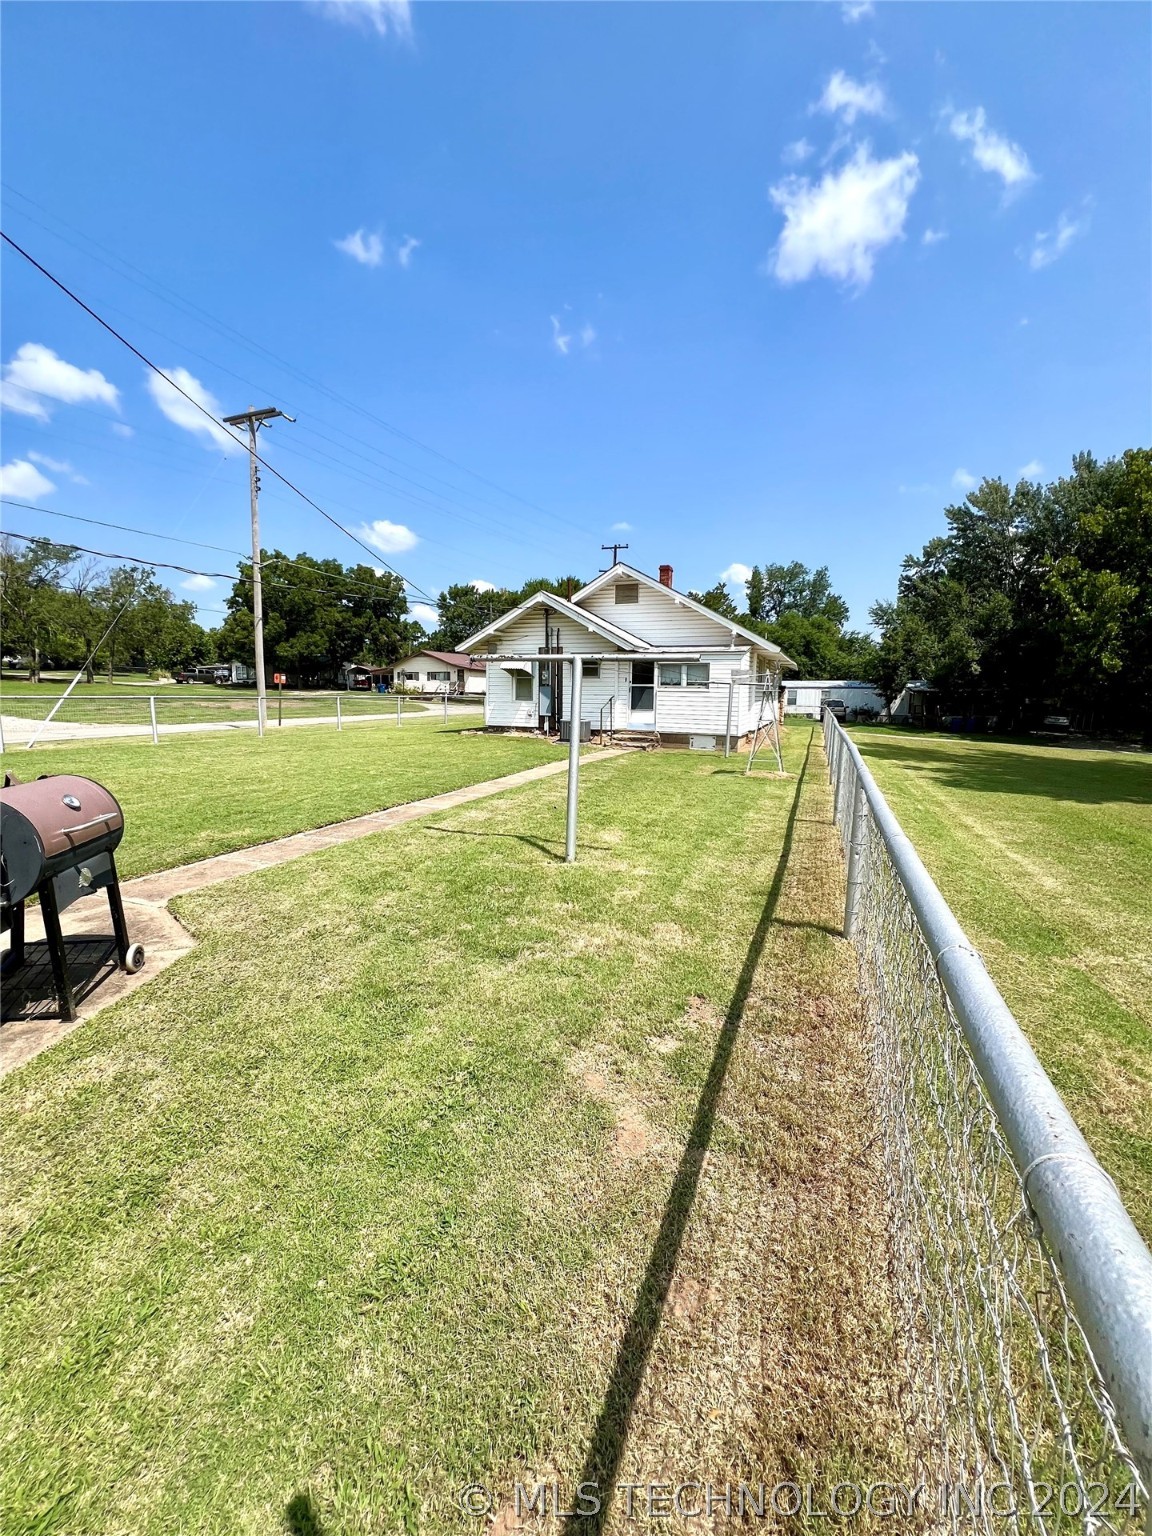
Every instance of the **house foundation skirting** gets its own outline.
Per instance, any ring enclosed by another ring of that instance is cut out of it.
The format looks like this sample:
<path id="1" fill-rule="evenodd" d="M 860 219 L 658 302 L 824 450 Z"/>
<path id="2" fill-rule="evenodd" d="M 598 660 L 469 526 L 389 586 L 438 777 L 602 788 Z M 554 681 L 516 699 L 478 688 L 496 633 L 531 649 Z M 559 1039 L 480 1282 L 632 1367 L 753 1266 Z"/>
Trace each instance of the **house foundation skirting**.
<path id="1" fill-rule="evenodd" d="M 644 731 L 619 728 L 614 732 L 605 732 L 602 738 L 597 730 L 592 731 L 592 742 L 608 744 L 614 741 L 631 745 L 688 750 L 693 740 L 712 735 L 716 746 L 710 750 L 723 751 L 725 734 L 721 731 L 682 732 Z M 486 733 L 511 734 L 559 740 L 554 734 L 517 726 L 489 724 L 484 727 Z M 748 732 L 743 735 L 731 737 L 732 752 L 745 752 L 751 747 L 754 733 Z M 769 739 L 770 733 L 762 737 L 762 744 Z"/>

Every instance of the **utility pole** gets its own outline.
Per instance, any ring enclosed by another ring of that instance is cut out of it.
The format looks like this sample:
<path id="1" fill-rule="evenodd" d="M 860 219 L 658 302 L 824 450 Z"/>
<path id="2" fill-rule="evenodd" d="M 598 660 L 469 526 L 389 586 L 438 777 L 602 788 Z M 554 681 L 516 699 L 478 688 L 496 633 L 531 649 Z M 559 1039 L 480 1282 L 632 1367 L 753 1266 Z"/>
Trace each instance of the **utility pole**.
<path id="1" fill-rule="evenodd" d="M 618 564 L 618 553 L 621 549 L 625 550 L 629 549 L 628 543 L 615 543 L 613 544 L 602 544 L 601 548 L 605 551 L 611 550 L 612 554 L 612 565 Z"/>
<path id="2" fill-rule="evenodd" d="M 259 529 L 258 496 L 260 486 L 256 448 L 257 430 L 278 417 L 290 422 L 296 420 L 275 408 L 256 410 L 249 407 L 248 411 L 223 418 L 225 425 L 237 427 L 246 426 L 248 430 L 250 455 L 250 486 L 254 644 L 258 710 L 258 729 L 260 736 L 264 736 L 267 720 L 267 700 L 263 629 L 261 554 Z"/>

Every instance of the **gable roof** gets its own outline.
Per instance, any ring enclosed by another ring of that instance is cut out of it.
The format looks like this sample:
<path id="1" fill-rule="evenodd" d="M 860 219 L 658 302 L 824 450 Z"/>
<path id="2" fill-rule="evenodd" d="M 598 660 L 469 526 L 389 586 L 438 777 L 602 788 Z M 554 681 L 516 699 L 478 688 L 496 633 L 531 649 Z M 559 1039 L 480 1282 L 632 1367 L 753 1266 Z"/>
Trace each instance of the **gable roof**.
<path id="1" fill-rule="evenodd" d="M 462 642 L 463 646 L 470 649 L 519 618 L 534 607 L 547 606 L 568 617 L 615 645 L 634 651 L 645 651 L 653 649 L 649 643 L 610 621 L 576 607 L 574 603 L 548 592 L 541 591 L 535 594 Z"/>
<path id="2" fill-rule="evenodd" d="M 674 601 L 711 620 L 730 636 L 739 635 L 757 648 L 779 659 L 782 665 L 795 670 L 796 665 L 779 647 L 764 637 L 717 613 L 683 593 L 679 592 L 647 574 L 622 562 L 617 562 L 613 567 L 602 573 L 572 596 L 572 603 L 576 605 L 624 575 L 650 588 L 667 595 Z"/>

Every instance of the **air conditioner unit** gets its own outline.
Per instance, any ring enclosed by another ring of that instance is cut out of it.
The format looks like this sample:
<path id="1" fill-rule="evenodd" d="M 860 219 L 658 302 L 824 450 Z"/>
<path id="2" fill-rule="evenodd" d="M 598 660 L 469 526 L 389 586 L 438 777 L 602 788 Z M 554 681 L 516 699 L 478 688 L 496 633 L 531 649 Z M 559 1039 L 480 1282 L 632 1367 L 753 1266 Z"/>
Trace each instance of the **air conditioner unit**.
<path id="1" fill-rule="evenodd" d="M 579 727 L 579 741 L 584 742 L 591 742 L 591 720 L 581 720 Z M 560 741 L 565 742 L 571 741 L 571 721 L 565 720 L 560 722 Z"/>

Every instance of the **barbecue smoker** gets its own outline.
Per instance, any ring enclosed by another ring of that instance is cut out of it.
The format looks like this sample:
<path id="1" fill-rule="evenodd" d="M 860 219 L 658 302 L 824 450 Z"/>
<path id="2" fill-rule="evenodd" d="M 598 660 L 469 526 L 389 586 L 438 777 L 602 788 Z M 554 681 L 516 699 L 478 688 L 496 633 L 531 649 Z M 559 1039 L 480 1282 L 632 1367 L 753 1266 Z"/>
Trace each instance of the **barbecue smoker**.
<path id="1" fill-rule="evenodd" d="M 39 894 L 53 981 L 62 1019 L 73 1021 L 77 1015 L 59 914 L 78 900 L 106 888 L 114 932 L 114 946 L 119 967 L 132 974 L 144 966 L 143 947 L 129 942 L 114 856 L 125 830 L 122 809 L 109 790 L 87 778 L 52 774 L 24 784 L 7 774 L 0 792 L 0 931 L 11 930 L 11 944 L 2 969 L 5 979 L 25 963 L 25 904 L 30 895 Z"/>

